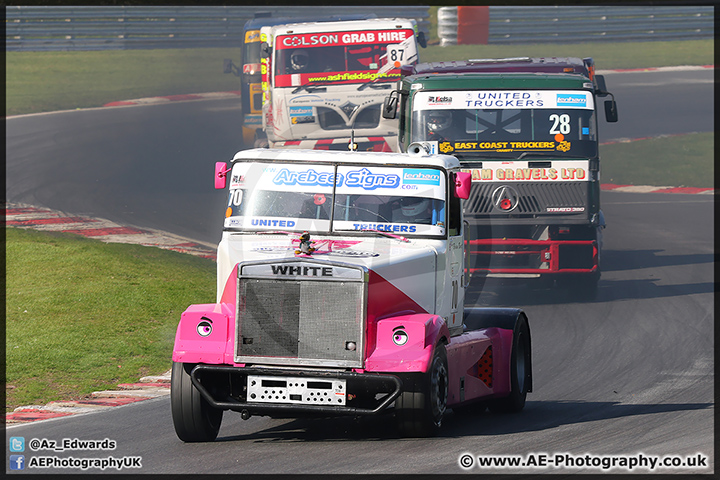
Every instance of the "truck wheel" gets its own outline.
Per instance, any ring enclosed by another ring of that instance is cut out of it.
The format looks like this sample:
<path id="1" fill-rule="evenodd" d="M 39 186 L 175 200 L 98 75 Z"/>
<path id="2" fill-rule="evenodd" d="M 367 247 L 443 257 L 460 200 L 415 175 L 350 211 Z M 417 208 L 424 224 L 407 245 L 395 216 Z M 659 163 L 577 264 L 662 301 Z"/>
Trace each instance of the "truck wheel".
<path id="1" fill-rule="evenodd" d="M 255 132 L 255 138 L 253 144 L 254 148 L 269 148 L 269 142 L 265 133 L 262 130 L 258 129 Z"/>
<path id="2" fill-rule="evenodd" d="M 395 406 L 399 431 L 403 436 L 416 437 L 422 437 L 434 434 L 438 431 L 447 408 L 448 386 L 449 379 L 447 365 L 447 356 L 445 346 L 441 344 L 436 347 L 428 372 L 420 377 L 414 382 L 404 382 L 404 391 L 396 401 Z"/>
<path id="3" fill-rule="evenodd" d="M 530 371 L 531 367 L 530 344 L 530 332 L 527 320 L 524 315 L 520 315 L 515 326 L 513 334 L 513 343 L 511 357 L 511 392 L 509 396 L 491 400 L 488 404 L 489 409 L 493 412 L 500 413 L 512 413 L 521 411 L 524 407 L 527 394 L 531 387 L 531 380 Z"/>
<path id="4" fill-rule="evenodd" d="M 223 410 L 214 408 L 203 398 L 198 390 L 192 383 L 190 373 L 194 365 L 174 362 L 172 367 L 171 386 L 171 407 L 173 422 L 177 436 L 185 442 L 198 442 L 213 441 L 217 436 L 222 420 Z"/>

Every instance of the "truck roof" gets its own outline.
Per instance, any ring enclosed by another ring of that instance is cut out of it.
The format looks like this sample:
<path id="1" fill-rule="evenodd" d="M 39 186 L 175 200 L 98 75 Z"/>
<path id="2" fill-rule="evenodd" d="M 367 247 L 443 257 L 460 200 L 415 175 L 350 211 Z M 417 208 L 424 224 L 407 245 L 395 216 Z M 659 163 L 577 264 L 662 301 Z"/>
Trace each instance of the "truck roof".
<path id="1" fill-rule="evenodd" d="M 242 150 L 235 154 L 232 162 L 245 161 L 261 161 L 283 162 L 290 161 L 308 163 L 369 164 L 375 165 L 394 166 L 437 167 L 448 169 L 460 168 L 460 163 L 456 157 L 447 155 L 438 155 L 416 156 L 402 153 L 374 152 L 325 151 L 302 149 L 274 149 L 258 148 L 256 149 Z"/>
<path id="2" fill-rule="evenodd" d="M 281 30 L 291 29 L 293 34 L 312 33 L 318 32 L 319 27 L 323 32 L 344 31 L 351 30 L 380 29 L 413 28 L 414 21 L 406 18 L 368 18 L 370 19 L 341 21 L 335 22 L 318 22 L 290 23 L 282 25 L 276 25 L 272 27 L 274 35 L 280 35 L 284 34 Z"/>
<path id="3" fill-rule="evenodd" d="M 422 63 L 414 65 L 404 65 L 401 69 L 402 76 L 442 73 L 529 73 L 550 73 L 579 74 L 591 79 L 594 74 L 594 63 L 592 58 L 581 59 L 576 57 L 518 57 L 514 58 L 482 59 L 475 59 L 464 61 L 455 61 Z"/>
<path id="4" fill-rule="evenodd" d="M 593 84 L 584 75 L 571 74 L 519 73 L 440 73 L 436 74 L 423 74 L 404 77 L 401 81 L 406 85 L 402 88 L 410 88 L 409 84 L 417 82 L 422 84 L 422 90 L 472 90 L 492 88 L 497 89 L 594 89 Z"/>

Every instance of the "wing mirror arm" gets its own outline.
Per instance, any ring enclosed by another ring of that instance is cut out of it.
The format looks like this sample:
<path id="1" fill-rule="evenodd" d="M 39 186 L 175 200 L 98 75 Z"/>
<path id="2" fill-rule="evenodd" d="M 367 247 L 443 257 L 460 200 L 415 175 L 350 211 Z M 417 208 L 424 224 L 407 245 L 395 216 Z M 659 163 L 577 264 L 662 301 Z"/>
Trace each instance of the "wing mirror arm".
<path id="1" fill-rule="evenodd" d="M 604 104 L 605 111 L 606 121 L 610 123 L 618 122 L 618 116 L 617 105 L 615 100 L 614 95 L 608 92 L 608 94 L 611 98 L 611 100 L 606 100 Z"/>
<path id="2" fill-rule="evenodd" d="M 240 76 L 241 72 L 239 68 L 235 65 L 231 59 L 224 59 L 223 62 L 223 73 L 226 74 L 231 73 L 235 75 L 236 76 Z"/>
<path id="3" fill-rule="evenodd" d="M 231 170 L 225 162 L 216 162 L 215 167 L 215 178 L 214 183 L 215 189 L 225 189 L 227 182 L 227 175 Z"/>
<path id="4" fill-rule="evenodd" d="M 382 112 L 382 117 L 386 119 L 395 119 L 397 116 L 398 92 L 393 90 L 390 95 L 386 97 L 383 103 Z"/>

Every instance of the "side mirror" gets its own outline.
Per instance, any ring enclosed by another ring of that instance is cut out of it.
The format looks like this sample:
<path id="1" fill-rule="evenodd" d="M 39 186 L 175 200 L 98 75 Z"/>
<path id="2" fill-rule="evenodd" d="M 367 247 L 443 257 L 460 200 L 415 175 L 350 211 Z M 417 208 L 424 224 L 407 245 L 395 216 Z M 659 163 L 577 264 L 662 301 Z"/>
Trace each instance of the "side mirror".
<path id="1" fill-rule="evenodd" d="M 270 48 L 267 42 L 262 42 L 260 46 L 260 53 L 262 58 L 269 58 L 270 54 Z"/>
<path id="2" fill-rule="evenodd" d="M 606 86 L 605 79 L 603 75 L 597 75 L 597 73 L 594 77 L 595 87 L 595 92 L 598 97 L 606 97 L 609 93 Z"/>
<path id="3" fill-rule="evenodd" d="M 386 119 L 395 119 L 397 116 L 397 111 L 398 95 L 396 90 L 386 97 L 383 103 L 382 113 L 382 117 Z"/>
<path id="4" fill-rule="evenodd" d="M 227 174 L 230 170 L 225 162 L 216 162 L 215 167 L 215 177 L 214 181 L 215 189 L 225 189 L 227 182 Z"/>
<path id="5" fill-rule="evenodd" d="M 427 40 L 425 36 L 424 32 L 420 31 L 417 35 L 417 41 L 419 45 L 423 48 L 427 48 Z"/>
<path id="6" fill-rule="evenodd" d="M 228 73 L 232 73 L 232 60 L 230 59 L 224 59 L 223 62 L 223 73 L 228 74 Z"/>
<path id="7" fill-rule="evenodd" d="M 611 100 L 606 100 L 604 104 L 606 120 L 608 122 L 613 123 L 618 121 L 618 115 L 616 102 L 615 102 L 614 98 Z"/>
<path id="8" fill-rule="evenodd" d="M 454 176 L 455 184 L 455 196 L 462 199 L 468 199 L 472 185 L 472 174 L 469 172 L 464 172 L 456 172 Z"/>

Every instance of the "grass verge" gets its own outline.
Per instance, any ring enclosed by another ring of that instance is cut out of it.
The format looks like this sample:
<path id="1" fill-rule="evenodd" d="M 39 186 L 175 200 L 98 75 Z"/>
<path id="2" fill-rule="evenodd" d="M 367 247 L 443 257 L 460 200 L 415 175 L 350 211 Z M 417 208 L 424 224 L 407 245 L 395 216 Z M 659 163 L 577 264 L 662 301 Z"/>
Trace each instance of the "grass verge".
<path id="1" fill-rule="evenodd" d="M 624 143 L 600 145 L 602 183 L 610 183 L 626 185 L 641 185 L 710 188 L 714 186 L 714 133 L 695 133 L 693 134 L 654 138 Z"/>
<path id="2" fill-rule="evenodd" d="M 239 90 L 239 77 L 222 73 L 223 58 L 232 58 L 239 62 L 241 54 L 239 48 L 229 49 L 210 48 L 206 49 L 175 49 L 108 51 L 28 52 L 6 52 L 6 115 L 12 115 L 95 107 L 114 101 L 169 95 Z"/>
<path id="3" fill-rule="evenodd" d="M 215 263 L 211 260 L 156 248 L 122 244 L 109 244 L 72 234 L 43 232 L 6 227 L 6 409 L 10 411 L 17 406 L 78 398 L 97 390 L 116 387 L 118 383 L 135 382 L 142 376 L 161 374 L 170 368 L 175 331 L 182 311 L 191 303 L 212 303 L 215 299 Z"/>
<path id="4" fill-rule="evenodd" d="M 239 90 L 239 78 L 222 72 L 223 58 L 231 58 L 238 65 L 241 60 L 240 48 L 209 48 L 205 49 L 163 49 L 153 50 L 54 52 L 6 52 L 6 115 L 11 115 L 95 107 L 114 101 L 157 96 Z M 559 56 L 594 57 L 598 69 L 644 68 L 680 65 L 705 65 L 714 63 L 714 40 L 690 40 L 683 41 L 559 44 L 429 46 L 419 52 L 422 62 L 522 56 Z"/>

